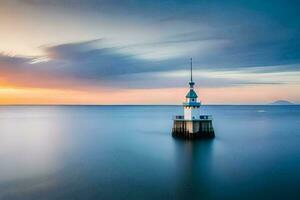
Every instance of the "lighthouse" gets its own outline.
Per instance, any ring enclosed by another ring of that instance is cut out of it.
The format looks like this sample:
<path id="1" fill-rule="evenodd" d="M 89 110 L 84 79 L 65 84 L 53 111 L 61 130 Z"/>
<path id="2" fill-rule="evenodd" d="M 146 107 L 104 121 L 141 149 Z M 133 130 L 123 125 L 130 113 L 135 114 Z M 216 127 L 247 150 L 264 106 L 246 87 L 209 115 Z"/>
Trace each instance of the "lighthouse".
<path id="1" fill-rule="evenodd" d="M 186 100 L 183 104 L 184 110 L 184 119 L 189 120 L 196 119 L 198 115 L 199 117 L 200 111 L 201 102 L 198 102 L 197 99 L 198 97 L 195 91 L 194 92 L 194 87 L 195 83 L 193 82 L 192 75 L 192 59 L 191 57 L 190 69 L 191 73 L 190 75 L 189 90 L 186 96 Z"/>
<path id="2" fill-rule="evenodd" d="M 200 109 L 201 105 L 201 101 L 198 101 L 198 96 L 194 89 L 195 83 L 193 80 L 193 68 L 192 57 L 190 63 L 190 73 L 189 90 L 185 97 L 185 101 L 183 104 L 184 115 L 180 115 L 174 116 L 173 122 L 172 135 L 175 137 L 179 137 L 188 139 L 203 138 L 212 138 L 215 136 L 214 131 L 212 124 L 212 116 L 208 115 L 201 115 Z"/>

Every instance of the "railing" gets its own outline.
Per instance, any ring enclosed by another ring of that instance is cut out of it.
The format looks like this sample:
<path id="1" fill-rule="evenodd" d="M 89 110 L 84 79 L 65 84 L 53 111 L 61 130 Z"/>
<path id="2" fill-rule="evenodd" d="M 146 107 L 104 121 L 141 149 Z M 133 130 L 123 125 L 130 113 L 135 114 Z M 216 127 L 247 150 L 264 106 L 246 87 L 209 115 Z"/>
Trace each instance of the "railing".
<path id="1" fill-rule="evenodd" d="M 174 116 L 173 119 L 184 119 L 184 116 L 182 115 L 176 115 L 178 116 Z"/>
<path id="2" fill-rule="evenodd" d="M 212 116 L 210 115 L 200 115 L 199 118 L 202 119 L 208 120 L 212 120 Z"/>
<path id="3" fill-rule="evenodd" d="M 212 116 L 210 115 L 201 115 L 198 117 L 193 118 L 193 120 L 212 120 Z M 175 120 L 184 120 L 184 116 L 182 115 L 177 115 L 172 118 Z"/>

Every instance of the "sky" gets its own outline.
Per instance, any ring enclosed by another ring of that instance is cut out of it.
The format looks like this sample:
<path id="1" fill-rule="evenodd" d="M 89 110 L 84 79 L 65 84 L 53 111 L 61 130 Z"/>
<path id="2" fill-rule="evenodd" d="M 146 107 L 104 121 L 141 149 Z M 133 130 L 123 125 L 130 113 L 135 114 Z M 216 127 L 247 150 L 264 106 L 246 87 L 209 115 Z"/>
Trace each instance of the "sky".
<path id="1" fill-rule="evenodd" d="M 221 1 L 207 0 L 78 0 L 0 0 L 0 104 L 149 104 L 180 104 L 188 91 L 189 71 L 189 63 L 192 56 L 194 70 L 193 74 L 199 99 L 205 104 L 265 104 L 282 99 L 297 103 L 300 101 L 300 1 L 225 0 Z"/>

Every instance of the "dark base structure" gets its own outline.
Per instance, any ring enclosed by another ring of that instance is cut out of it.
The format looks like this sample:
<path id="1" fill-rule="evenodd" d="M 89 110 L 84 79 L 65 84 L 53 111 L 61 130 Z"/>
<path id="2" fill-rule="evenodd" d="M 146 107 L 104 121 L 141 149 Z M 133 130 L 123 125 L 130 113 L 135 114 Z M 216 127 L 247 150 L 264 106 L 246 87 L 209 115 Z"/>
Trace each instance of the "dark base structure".
<path id="1" fill-rule="evenodd" d="M 174 118 L 174 122 L 172 130 L 172 136 L 175 137 L 187 139 L 199 139 L 204 138 L 202 139 L 214 138 L 215 136 L 214 130 L 212 124 L 212 120 L 211 118 L 210 120 L 208 116 L 203 118 L 201 115 L 202 119 L 193 120 L 175 119 Z"/>
<path id="2" fill-rule="evenodd" d="M 211 139 L 215 137 L 215 135 L 213 131 L 211 132 L 202 132 L 194 133 L 190 133 L 187 131 L 172 131 L 172 136 L 177 138 L 188 139 Z"/>

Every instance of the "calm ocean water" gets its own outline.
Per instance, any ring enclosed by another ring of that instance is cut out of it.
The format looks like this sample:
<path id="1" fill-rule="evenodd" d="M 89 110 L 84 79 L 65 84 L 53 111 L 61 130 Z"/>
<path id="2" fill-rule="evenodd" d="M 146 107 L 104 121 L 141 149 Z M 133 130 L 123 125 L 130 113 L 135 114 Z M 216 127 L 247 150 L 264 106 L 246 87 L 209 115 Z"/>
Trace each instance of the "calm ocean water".
<path id="1" fill-rule="evenodd" d="M 0 106 L 0 200 L 83 199 L 269 199 L 300 199 L 300 106 L 203 106 L 202 110 L 204 114 L 212 114 L 214 118 L 213 123 L 217 137 L 213 140 L 197 141 L 187 141 L 171 138 L 172 115 L 179 114 L 183 111 L 180 106 Z"/>

